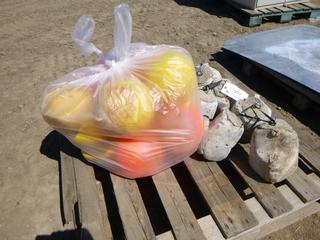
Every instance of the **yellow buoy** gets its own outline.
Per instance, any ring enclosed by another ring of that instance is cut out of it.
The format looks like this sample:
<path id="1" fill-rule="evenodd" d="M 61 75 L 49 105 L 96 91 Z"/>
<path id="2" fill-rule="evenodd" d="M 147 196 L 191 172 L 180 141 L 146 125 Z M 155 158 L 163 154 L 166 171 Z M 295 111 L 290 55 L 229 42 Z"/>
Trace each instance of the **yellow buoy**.
<path id="1" fill-rule="evenodd" d="M 179 97 L 187 95 L 196 88 L 197 83 L 197 79 L 195 70 L 193 62 L 191 57 L 186 53 L 181 50 L 175 49 L 170 49 L 160 53 L 153 56 L 150 63 L 146 64 L 145 68 L 141 73 L 145 78 L 146 80 L 156 84 L 159 87 L 167 101 L 173 102 Z"/>
<path id="2" fill-rule="evenodd" d="M 118 79 L 113 82 L 107 82 L 104 86 L 102 90 L 102 108 L 109 122 L 116 127 L 122 130 L 130 132 L 144 128 L 150 122 L 153 117 L 154 113 L 153 104 L 153 98 L 148 87 L 138 79 L 131 76 L 126 79 Z"/>
<path id="3" fill-rule="evenodd" d="M 48 93 L 45 98 L 44 102 L 43 113 L 45 119 L 51 124 L 56 127 L 63 128 L 77 128 L 85 124 L 87 124 L 89 119 L 92 118 L 92 97 L 90 89 L 83 87 L 78 87 L 70 89 L 62 90 L 61 92 L 57 89 Z"/>

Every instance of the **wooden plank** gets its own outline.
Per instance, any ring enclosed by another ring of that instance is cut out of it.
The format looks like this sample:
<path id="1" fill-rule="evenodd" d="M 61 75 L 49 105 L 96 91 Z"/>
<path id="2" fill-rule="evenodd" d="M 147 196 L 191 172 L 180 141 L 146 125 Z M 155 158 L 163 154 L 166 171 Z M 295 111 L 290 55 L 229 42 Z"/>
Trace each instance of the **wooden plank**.
<path id="1" fill-rule="evenodd" d="M 159 194 L 161 200 L 170 222 L 176 239 L 206 239 L 192 211 L 171 169 L 168 169 L 152 177 L 153 180 Z"/>
<path id="2" fill-rule="evenodd" d="M 299 146 L 300 154 L 301 154 L 304 161 L 305 161 L 312 166 L 317 174 L 320 175 L 320 156 L 319 158 L 320 146 L 319 141 L 314 141 L 307 135 L 303 129 L 298 128 L 296 125 L 289 120 L 287 120 L 293 127 L 298 134 L 299 138 L 300 145 Z"/>
<path id="3" fill-rule="evenodd" d="M 319 176 L 315 175 L 317 174 L 312 173 L 307 176 L 312 179 L 317 185 L 320 185 L 320 180 Z"/>
<path id="4" fill-rule="evenodd" d="M 252 211 L 259 222 L 259 224 L 264 224 L 264 223 L 269 221 L 270 219 L 269 215 L 266 212 L 259 202 L 257 200 L 255 197 L 253 197 L 246 200 L 245 201 L 246 204 L 251 211 Z"/>
<path id="5" fill-rule="evenodd" d="M 300 7 L 295 4 L 289 4 L 291 5 L 287 5 L 287 7 L 294 10 L 295 11 L 299 11 L 302 9 Z"/>
<path id="6" fill-rule="evenodd" d="M 274 219 L 271 219 L 267 222 L 249 230 L 235 237 L 228 239 L 229 240 L 251 240 L 260 239 L 266 236 L 267 235 L 284 228 L 311 215 L 320 211 L 320 205 L 317 201 L 313 203 L 309 204 L 303 206 L 303 207 L 291 212 L 287 214 Z"/>
<path id="7" fill-rule="evenodd" d="M 305 204 L 303 202 L 293 191 L 287 184 L 284 184 L 276 188 L 282 193 L 282 194 L 288 202 L 292 205 L 294 209 L 293 211 L 294 211 L 299 208 L 303 207 Z"/>
<path id="8" fill-rule="evenodd" d="M 305 202 L 313 201 L 316 200 L 320 199 L 320 186 L 317 184 L 310 178 L 299 168 L 298 168 L 295 173 L 287 178 L 286 180 L 288 184 L 301 199 Z"/>
<path id="9" fill-rule="evenodd" d="M 188 158 L 185 163 L 199 189 L 210 208 L 211 212 L 222 232 L 227 237 L 232 237 L 258 224 L 258 223 L 252 212 L 248 209 L 241 198 L 228 179 L 224 174 L 218 165 L 214 162 L 199 161 L 194 159 Z"/>
<path id="10" fill-rule="evenodd" d="M 70 157 L 68 157 L 63 153 L 61 153 L 62 158 L 61 156 L 60 166 L 62 193 L 63 210 L 64 220 L 64 224 L 73 224 L 75 228 L 76 226 L 75 215 L 74 210 L 74 206 L 77 201 L 76 184 L 75 178 L 74 163 L 74 159 Z"/>
<path id="11" fill-rule="evenodd" d="M 207 240 L 225 240 L 225 239 L 219 229 L 212 217 L 211 215 L 208 215 L 197 220 Z"/>
<path id="12" fill-rule="evenodd" d="M 166 231 L 168 232 L 165 232 L 156 236 L 156 240 L 174 240 L 174 237 L 171 231 Z"/>
<path id="13" fill-rule="evenodd" d="M 281 215 L 289 211 L 293 208 L 289 203 L 278 190 L 275 186 L 269 183 L 264 182 L 250 167 L 248 161 L 248 156 L 245 150 L 240 146 L 234 148 L 229 157 L 233 166 L 247 183 L 253 191 L 257 199 L 262 205 L 271 217 L 276 217 Z"/>
<path id="14" fill-rule="evenodd" d="M 119 212 L 123 226 L 126 237 L 126 239 L 130 239 L 134 240 L 139 239 L 155 239 L 155 235 L 141 196 L 136 181 L 127 179 L 111 174 L 110 173 L 115 195 L 118 204 Z"/>
<path id="15" fill-rule="evenodd" d="M 101 182 L 97 182 L 98 194 L 99 196 L 98 201 L 99 199 L 99 204 L 101 212 L 103 224 L 104 227 L 105 225 L 106 237 L 106 238 L 111 240 L 113 239 L 112 234 L 111 226 L 109 220 L 109 218 L 106 206 L 106 201 L 104 196 L 103 189 Z"/>
<path id="16" fill-rule="evenodd" d="M 271 7 L 266 9 L 270 10 L 269 11 L 276 14 L 281 12 L 282 11 L 274 7 Z"/>
<path id="17" fill-rule="evenodd" d="M 283 12 L 292 12 L 293 10 L 286 7 L 278 6 L 274 8 L 278 9 Z"/>
<path id="18" fill-rule="evenodd" d="M 253 10 L 242 8 L 241 7 L 241 11 L 242 11 L 248 15 L 253 17 L 254 16 L 261 16 L 262 15 L 259 11 Z"/>
<path id="19" fill-rule="evenodd" d="M 300 3 L 299 3 L 297 4 L 296 4 L 300 9 L 305 10 L 310 10 L 310 8 Z"/>
<path id="20" fill-rule="evenodd" d="M 266 15 L 271 14 L 269 13 L 273 13 L 267 9 L 258 9 L 258 11 Z"/>
<path id="21" fill-rule="evenodd" d="M 82 231 L 81 239 L 88 239 L 103 240 L 112 238 L 112 236 L 107 236 L 106 229 L 108 228 L 104 225 L 104 221 L 102 216 L 100 207 L 99 202 L 99 196 L 97 191 L 97 187 L 94 173 L 93 168 L 89 165 L 77 159 L 74 159 L 74 164 L 76 184 L 78 202 L 79 214 L 80 221 L 82 230 L 83 229 L 87 231 Z M 71 158 L 70 156 L 64 155 L 67 158 Z"/>

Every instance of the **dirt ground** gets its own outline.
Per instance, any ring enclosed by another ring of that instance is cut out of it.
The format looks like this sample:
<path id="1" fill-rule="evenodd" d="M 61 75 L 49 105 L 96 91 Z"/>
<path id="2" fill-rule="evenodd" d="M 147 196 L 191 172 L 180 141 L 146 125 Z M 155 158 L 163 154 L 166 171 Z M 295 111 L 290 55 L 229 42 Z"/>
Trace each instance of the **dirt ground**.
<path id="1" fill-rule="evenodd" d="M 0 171 L 0 235 L 3 240 L 42 239 L 37 236 L 50 234 L 63 229 L 60 213 L 58 163 L 41 154 L 39 150 L 42 140 L 51 130 L 41 117 L 39 107 L 42 92 L 49 82 L 78 67 L 95 63 L 95 57 L 83 58 L 72 44 L 70 33 L 77 19 L 82 15 L 92 15 L 96 21 L 96 31 L 92 40 L 100 48 L 106 51 L 113 47 L 113 7 L 121 1 L 108 0 L 49 0 L 45 1 L 39 0 L 20 1 L 16 0 L 2 0 L 0 10 L 0 64 L 1 84 L 0 107 L 1 111 L 0 122 L 0 136 L 1 140 L 0 151 L 1 160 Z M 222 1 L 210 1 L 136 0 L 129 2 L 133 17 L 133 41 L 139 41 L 151 44 L 171 44 L 183 46 L 192 54 L 195 63 L 208 62 L 212 53 L 219 51 L 224 41 L 238 35 L 296 24 L 312 24 L 307 20 L 294 20 L 288 24 L 266 23 L 259 27 L 249 28 L 240 25 Z M 267 237 L 264 239 L 319 239 L 319 232 L 320 214 L 316 214 Z M 320 4 L 320 0 L 313 1 Z M 313 23 L 320 26 L 319 22 Z"/>

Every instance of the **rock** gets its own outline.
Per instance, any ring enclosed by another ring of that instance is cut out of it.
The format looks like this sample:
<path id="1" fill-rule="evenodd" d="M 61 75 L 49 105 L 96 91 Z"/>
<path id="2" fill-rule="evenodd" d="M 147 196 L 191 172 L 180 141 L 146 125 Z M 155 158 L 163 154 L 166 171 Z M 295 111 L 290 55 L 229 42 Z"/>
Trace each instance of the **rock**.
<path id="1" fill-rule="evenodd" d="M 221 91 L 223 87 L 226 82 L 227 81 L 231 82 L 230 80 L 224 79 L 222 77 L 219 71 L 211 67 L 210 67 L 208 63 L 204 63 L 197 66 L 196 65 L 196 69 L 198 77 L 198 86 L 200 90 L 204 90 L 207 93 L 211 92 L 215 95 L 218 102 L 218 107 L 220 111 L 226 108 L 230 109 L 230 99 L 224 94 Z"/>
<path id="2" fill-rule="evenodd" d="M 298 165 L 299 143 L 297 134 L 288 123 L 280 119 L 276 119 L 276 125 L 273 126 L 266 123 L 262 124 L 255 128 L 252 135 L 249 159 L 250 166 L 265 180 L 272 183 L 280 182 L 292 174 L 297 169 Z"/>
<path id="3" fill-rule="evenodd" d="M 208 117 L 209 119 L 213 119 L 217 109 L 218 103 L 218 102 L 216 98 L 213 94 L 212 92 L 204 92 L 203 90 L 199 90 L 200 103 L 201 111 L 202 115 Z"/>
<path id="4" fill-rule="evenodd" d="M 226 108 L 229 109 L 230 107 L 230 101 L 231 99 L 223 93 L 221 91 L 224 85 L 227 81 L 230 82 L 232 81 L 225 79 L 221 79 L 220 81 L 214 82 L 214 87 L 212 83 L 211 86 L 209 86 L 210 90 L 213 91 L 213 92 L 216 97 L 218 101 L 218 108 L 221 110 Z"/>
<path id="5" fill-rule="evenodd" d="M 229 80 L 225 79 L 221 79 L 221 80 L 215 82 L 211 84 L 212 85 L 208 87 L 213 91 L 215 96 L 220 97 L 228 97 L 223 93 L 221 91 L 224 85 L 227 81 L 229 82 Z"/>
<path id="6" fill-rule="evenodd" d="M 220 91 L 222 90 L 222 89 L 224 85 L 227 81 L 232 83 L 231 81 L 227 79 L 223 79 L 219 71 L 211 67 L 210 67 L 208 63 L 204 63 L 197 66 L 196 65 L 196 69 L 198 77 L 198 85 L 199 89 L 205 91 L 207 94 L 211 92 L 215 95 L 218 102 L 218 108 L 220 111 L 225 108 L 229 109 L 231 104 L 230 105 L 230 101 L 234 101 Z"/>
<path id="7" fill-rule="evenodd" d="M 242 121 L 244 125 L 244 135 L 242 140 L 245 142 L 249 142 L 254 128 L 263 123 L 273 121 L 271 120 L 272 110 L 261 100 L 259 95 L 255 95 L 242 100 L 238 101 L 232 106 L 231 111 L 235 113 L 238 117 L 239 116 Z"/>
<path id="8" fill-rule="evenodd" d="M 207 85 L 202 88 L 204 90 L 208 93 L 212 93 L 216 98 L 218 102 L 218 106 L 219 110 L 225 109 L 225 108 L 229 109 L 230 107 L 230 102 L 228 97 L 224 94 L 221 91 L 226 81 L 229 81 L 225 79 L 224 79 L 214 82 L 214 81 Z"/>
<path id="9" fill-rule="evenodd" d="M 216 82 L 221 80 L 222 78 L 220 72 L 215 69 L 211 67 L 210 67 L 208 63 L 204 63 L 197 66 L 196 65 L 196 69 L 198 80 L 198 85 L 199 87 L 203 87 L 211 83 L 212 82 Z"/>
<path id="10" fill-rule="evenodd" d="M 204 125 L 204 132 L 206 133 L 208 131 L 210 123 L 210 119 L 207 117 L 203 117 Z"/>
<path id="11" fill-rule="evenodd" d="M 210 120 L 208 117 L 204 116 L 203 119 L 203 127 L 204 125 L 203 132 L 204 132 L 203 137 L 204 138 L 208 132 L 209 128 Z M 197 153 L 202 154 L 203 154 L 202 148 L 201 147 L 201 143 L 200 143 L 197 150 Z"/>
<path id="12" fill-rule="evenodd" d="M 217 95 L 216 99 L 217 97 L 218 107 L 218 108 L 221 112 L 224 109 L 230 109 L 230 104 L 231 106 L 229 99 L 226 97 L 218 97 Z"/>
<path id="13" fill-rule="evenodd" d="M 203 154 L 204 158 L 211 161 L 220 161 L 226 158 L 232 149 L 240 139 L 244 131 L 241 120 L 233 113 L 227 109 L 223 109 L 221 113 L 209 124 L 207 131 L 205 131 L 204 136 L 198 150 L 198 153 Z"/>

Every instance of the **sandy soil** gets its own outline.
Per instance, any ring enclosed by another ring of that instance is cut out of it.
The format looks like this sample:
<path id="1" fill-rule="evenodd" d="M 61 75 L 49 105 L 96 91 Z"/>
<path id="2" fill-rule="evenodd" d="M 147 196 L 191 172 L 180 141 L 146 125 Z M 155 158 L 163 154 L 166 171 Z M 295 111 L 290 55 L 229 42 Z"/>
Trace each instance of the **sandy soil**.
<path id="1" fill-rule="evenodd" d="M 0 136 L 1 140 L 0 151 L 1 160 L 0 171 L 0 231 L 1 239 L 19 240 L 32 239 L 39 235 L 47 235 L 63 229 L 60 215 L 58 175 L 58 163 L 40 154 L 39 150 L 42 140 L 51 130 L 41 117 L 39 107 L 42 91 L 50 81 L 78 67 L 96 62 L 94 56 L 86 59 L 74 48 L 69 34 L 76 20 L 84 14 L 93 16 L 97 23 L 93 42 L 106 51 L 113 46 L 113 8 L 120 1 L 84 0 L 49 0 L 45 1 L 37 0 L 22 1 L 14 0 L 2 0 L 0 10 L 0 64 L 1 84 L 0 107 L 1 111 L 0 122 Z M 160 0 L 154 1 L 137 0 L 129 2 L 133 16 L 133 41 L 140 41 L 152 44 L 175 44 L 185 47 L 193 55 L 195 63 L 206 62 L 211 58 L 211 54 L 219 51 L 224 41 L 237 35 L 285 26 L 289 24 L 266 23 L 259 27 L 249 28 L 240 25 L 233 17 L 222 1 L 186 1 Z M 319 225 L 320 213 L 272 235 L 265 239 L 318 239 L 320 229 L 313 227 Z M 290 24 L 310 24 L 309 20 L 294 20 Z M 315 1 L 320 4 L 320 0 Z"/>

